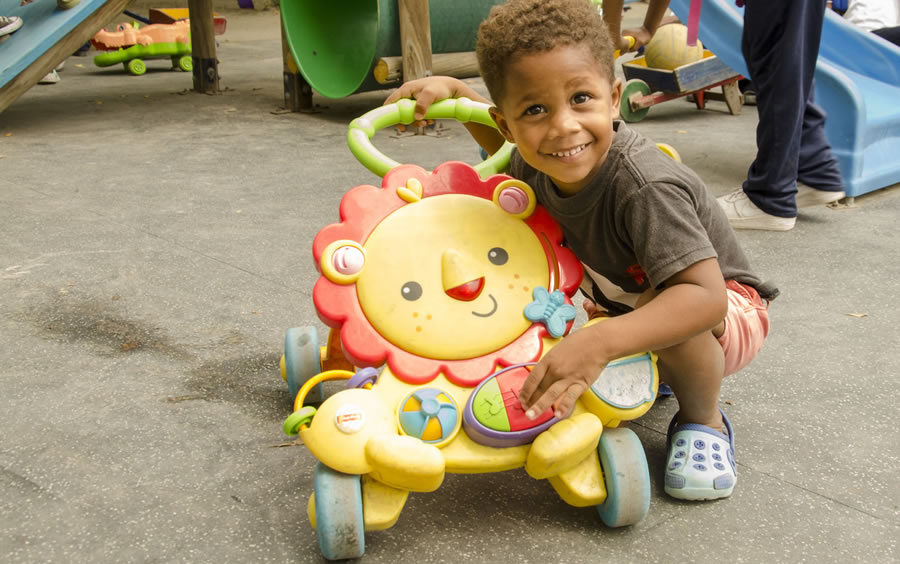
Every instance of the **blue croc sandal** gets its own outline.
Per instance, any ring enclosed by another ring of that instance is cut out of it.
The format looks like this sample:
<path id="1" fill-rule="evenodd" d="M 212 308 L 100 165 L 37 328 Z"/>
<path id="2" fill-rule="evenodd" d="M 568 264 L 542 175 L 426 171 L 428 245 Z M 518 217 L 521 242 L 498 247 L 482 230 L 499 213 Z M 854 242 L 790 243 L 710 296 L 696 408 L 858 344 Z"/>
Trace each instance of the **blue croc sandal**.
<path id="1" fill-rule="evenodd" d="M 674 393 L 668 384 L 664 383 L 660 383 L 658 387 L 657 394 L 657 399 L 660 400 L 672 397 Z"/>
<path id="2" fill-rule="evenodd" d="M 677 415 L 672 419 L 667 433 L 668 443 L 667 463 L 665 477 L 665 492 L 674 498 L 686 500 L 709 500 L 730 497 L 736 482 L 736 466 L 734 458 L 734 433 L 729 420 L 722 411 L 723 420 L 728 436 L 708 426 L 697 424 L 677 424 Z"/>

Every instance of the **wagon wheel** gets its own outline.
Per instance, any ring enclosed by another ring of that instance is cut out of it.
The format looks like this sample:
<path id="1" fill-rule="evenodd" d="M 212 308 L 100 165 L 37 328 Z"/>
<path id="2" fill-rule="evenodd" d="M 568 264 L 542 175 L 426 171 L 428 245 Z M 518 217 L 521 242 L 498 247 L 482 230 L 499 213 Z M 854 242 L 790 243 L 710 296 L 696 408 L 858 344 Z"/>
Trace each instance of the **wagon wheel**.
<path id="1" fill-rule="evenodd" d="M 620 114 L 623 120 L 630 123 L 638 122 L 645 118 L 649 111 L 649 107 L 641 108 L 632 108 L 632 101 L 636 102 L 645 96 L 651 94 L 651 90 L 648 84 L 642 80 L 638 79 L 631 79 L 626 82 L 624 86 L 620 106 Z"/>
<path id="2" fill-rule="evenodd" d="M 607 494 L 606 500 L 596 507 L 604 524 L 610 527 L 621 527 L 636 524 L 648 514 L 650 499 L 650 482 L 646 456 L 640 440 L 634 432 L 626 428 L 605 428 L 601 435 L 598 448 Z"/>
<path id="3" fill-rule="evenodd" d="M 365 549 L 363 507 L 360 476 L 338 472 L 319 462 L 316 466 L 314 476 L 315 523 L 320 549 L 324 557 L 329 560 L 336 560 L 362 557 Z"/>

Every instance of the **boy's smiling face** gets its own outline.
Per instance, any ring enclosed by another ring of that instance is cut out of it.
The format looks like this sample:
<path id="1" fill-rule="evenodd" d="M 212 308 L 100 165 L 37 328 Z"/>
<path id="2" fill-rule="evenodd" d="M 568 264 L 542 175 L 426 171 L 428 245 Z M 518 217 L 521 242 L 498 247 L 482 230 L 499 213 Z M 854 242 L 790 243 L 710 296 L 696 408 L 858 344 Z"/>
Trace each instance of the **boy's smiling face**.
<path id="1" fill-rule="evenodd" d="M 519 56 L 506 69 L 503 98 L 491 112 L 503 136 L 516 144 L 521 155 L 527 163 L 550 177 L 561 191 L 570 194 L 578 192 L 588 184 L 605 160 L 614 136 L 613 121 L 618 115 L 622 88 L 621 81 L 616 78 L 612 84 L 586 46 L 562 45 L 550 51 Z"/>

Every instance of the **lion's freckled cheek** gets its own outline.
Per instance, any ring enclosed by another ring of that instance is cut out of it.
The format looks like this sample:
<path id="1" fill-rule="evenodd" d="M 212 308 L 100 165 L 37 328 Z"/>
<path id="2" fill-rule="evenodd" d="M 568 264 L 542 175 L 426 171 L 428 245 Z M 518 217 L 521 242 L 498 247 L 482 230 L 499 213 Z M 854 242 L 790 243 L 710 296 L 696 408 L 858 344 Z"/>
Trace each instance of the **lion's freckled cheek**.
<path id="1" fill-rule="evenodd" d="M 417 332 L 421 332 L 423 331 L 423 327 L 421 325 L 417 325 L 415 328 L 416 333 Z M 417 312 L 413 312 L 412 316 L 415 320 L 419 317 L 419 313 Z M 432 319 L 432 315 L 430 314 L 426 314 L 425 317 L 426 320 L 430 320 Z"/>

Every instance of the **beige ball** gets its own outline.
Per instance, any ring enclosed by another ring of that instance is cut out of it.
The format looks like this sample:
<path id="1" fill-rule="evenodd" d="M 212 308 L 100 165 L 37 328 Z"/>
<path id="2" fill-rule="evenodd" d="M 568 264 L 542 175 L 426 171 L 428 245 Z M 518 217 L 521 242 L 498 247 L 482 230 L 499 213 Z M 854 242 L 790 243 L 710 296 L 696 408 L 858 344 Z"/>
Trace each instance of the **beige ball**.
<path id="1" fill-rule="evenodd" d="M 648 67 L 669 70 L 700 60 L 703 56 L 703 47 L 699 39 L 694 46 L 687 46 L 687 27 L 682 24 L 669 24 L 659 28 L 649 43 L 645 47 L 644 57 Z"/>

